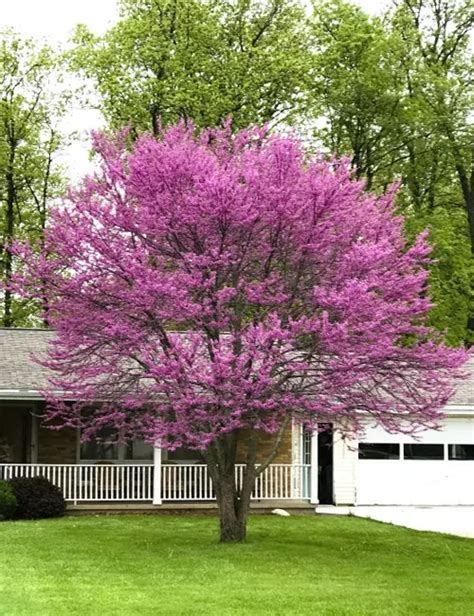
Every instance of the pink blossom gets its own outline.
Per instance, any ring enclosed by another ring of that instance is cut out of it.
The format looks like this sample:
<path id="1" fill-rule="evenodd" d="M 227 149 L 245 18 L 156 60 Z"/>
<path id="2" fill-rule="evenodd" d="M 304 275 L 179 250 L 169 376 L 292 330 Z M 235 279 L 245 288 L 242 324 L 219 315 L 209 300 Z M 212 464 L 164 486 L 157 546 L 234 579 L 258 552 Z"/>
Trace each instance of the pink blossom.
<path id="1" fill-rule="evenodd" d="M 103 162 L 95 175 L 85 179 L 52 214 L 42 250 L 17 244 L 15 250 L 24 260 L 24 273 L 16 277 L 16 291 L 28 296 L 49 298 L 48 317 L 57 334 L 43 365 L 51 369 L 49 423 L 83 427 L 87 439 L 103 426 L 114 425 L 124 438 L 139 436 L 171 448 L 183 445 L 203 450 L 219 436 L 243 428 L 276 432 L 288 415 L 300 423 L 333 422 L 356 434 L 367 415 L 390 431 L 414 432 L 437 423 L 467 356 L 465 350 L 448 348 L 426 324 L 431 302 L 426 292 L 430 248 L 423 233 L 412 246 L 403 238 L 403 220 L 393 213 L 394 188 L 381 198 L 363 191 L 363 184 L 352 179 L 347 161 L 309 159 L 295 138 L 267 137 L 264 130 L 256 129 L 232 135 L 230 129 L 206 131 L 197 136 L 192 127 L 174 126 L 157 139 L 144 135 L 128 153 L 123 133 L 114 141 L 97 134 L 93 143 Z M 73 406 L 62 401 L 77 400 Z"/>

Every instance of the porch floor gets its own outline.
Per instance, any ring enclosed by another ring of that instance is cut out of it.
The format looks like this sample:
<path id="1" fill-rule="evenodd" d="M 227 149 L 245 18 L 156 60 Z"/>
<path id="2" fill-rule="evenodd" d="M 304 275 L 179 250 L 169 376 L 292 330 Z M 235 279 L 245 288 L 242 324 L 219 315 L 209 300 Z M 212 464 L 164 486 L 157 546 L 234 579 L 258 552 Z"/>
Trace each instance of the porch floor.
<path id="1" fill-rule="evenodd" d="M 154 505 L 149 502 L 126 502 L 122 503 L 112 502 L 90 502 L 92 503 L 82 502 L 77 504 L 67 503 L 66 511 L 68 515 L 97 514 L 138 513 L 168 514 L 177 513 L 190 513 L 194 512 L 205 513 L 215 513 L 217 509 L 217 505 L 215 501 L 196 502 L 191 501 L 187 502 L 166 502 L 160 505 Z M 270 513 L 275 508 L 283 509 L 291 514 L 307 514 L 314 515 L 316 509 L 306 500 L 276 500 L 255 501 L 251 502 L 250 508 L 252 513 Z"/>

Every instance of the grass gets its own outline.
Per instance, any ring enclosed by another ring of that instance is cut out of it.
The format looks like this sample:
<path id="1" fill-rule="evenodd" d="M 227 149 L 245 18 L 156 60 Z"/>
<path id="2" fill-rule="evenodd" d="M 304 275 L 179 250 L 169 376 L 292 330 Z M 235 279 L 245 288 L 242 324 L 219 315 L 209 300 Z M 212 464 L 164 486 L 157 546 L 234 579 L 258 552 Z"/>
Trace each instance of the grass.
<path id="1" fill-rule="evenodd" d="M 238 545 L 219 545 L 216 541 L 216 519 L 211 517 L 125 516 L 92 516 L 28 522 L 5 522 L 0 524 L 0 615 L 5 616 L 150 616 L 158 614 L 191 616 L 212 615 L 410 616 L 474 615 L 474 541 L 450 536 L 418 532 L 355 518 L 335 517 L 290 517 L 253 516 L 250 520 L 248 542 Z"/>

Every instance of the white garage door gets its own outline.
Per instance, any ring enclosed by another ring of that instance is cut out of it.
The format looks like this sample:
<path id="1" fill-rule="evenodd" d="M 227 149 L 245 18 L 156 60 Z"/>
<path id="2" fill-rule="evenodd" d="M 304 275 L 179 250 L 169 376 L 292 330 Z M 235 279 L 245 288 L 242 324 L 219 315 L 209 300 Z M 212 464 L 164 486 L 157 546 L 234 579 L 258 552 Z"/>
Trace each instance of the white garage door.
<path id="1" fill-rule="evenodd" d="M 427 431 L 417 440 L 399 435 L 392 435 L 379 428 L 369 428 L 359 446 L 356 476 L 356 502 L 360 505 L 474 505 L 474 419 L 458 418 L 445 419 L 443 431 Z"/>

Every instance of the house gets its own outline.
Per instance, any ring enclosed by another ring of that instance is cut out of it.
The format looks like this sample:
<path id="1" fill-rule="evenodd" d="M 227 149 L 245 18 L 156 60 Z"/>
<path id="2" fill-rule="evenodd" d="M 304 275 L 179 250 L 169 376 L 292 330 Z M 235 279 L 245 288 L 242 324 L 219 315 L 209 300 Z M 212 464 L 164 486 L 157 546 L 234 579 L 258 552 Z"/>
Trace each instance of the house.
<path id="1" fill-rule="evenodd" d="M 360 442 L 343 440 L 335 425 L 328 425 L 324 431 L 312 434 L 295 425 L 286 431 L 279 454 L 258 480 L 253 497 L 254 503 L 287 502 L 288 506 L 325 504 L 344 505 L 388 504 L 393 505 L 474 505 L 474 360 L 467 367 L 473 377 L 461 383 L 446 409 L 446 417 L 441 431 L 427 431 L 417 440 L 412 437 L 389 434 L 379 427 L 368 427 Z M 51 430 L 40 425 L 44 402 L 40 393 L 47 385 L 47 370 L 31 360 L 32 354 L 41 355 L 55 333 L 38 329 L 0 329 L 0 477 L 44 475 L 60 486 L 69 505 L 101 504 L 108 507 L 118 503 L 135 503 L 152 508 L 172 503 L 204 503 L 213 500 L 212 484 L 199 453 L 182 448 L 171 453 L 138 441 L 125 445 L 92 442 L 81 444 L 79 432 L 71 429 Z M 260 449 L 262 456 L 271 443 L 263 441 Z M 237 468 L 237 482 L 242 475 L 243 464 Z"/>

